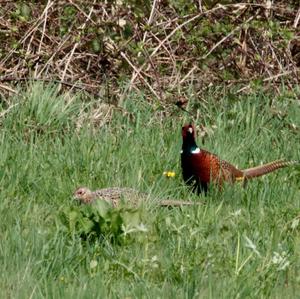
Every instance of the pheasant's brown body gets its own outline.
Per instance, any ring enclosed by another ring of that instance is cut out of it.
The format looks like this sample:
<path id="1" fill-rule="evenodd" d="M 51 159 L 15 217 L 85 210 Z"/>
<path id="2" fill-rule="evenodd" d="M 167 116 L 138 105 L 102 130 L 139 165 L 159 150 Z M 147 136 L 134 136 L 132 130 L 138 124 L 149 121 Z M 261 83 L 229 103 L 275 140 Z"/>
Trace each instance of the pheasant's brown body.
<path id="1" fill-rule="evenodd" d="M 79 200 L 84 204 L 90 204 L 97 200 L 103 200 L 112 204 L 113 207 L 118 207 L 123 197 L 125 201 L 134 206 L 138 206 L 141 203 L 146 201 L 148 197 L 146 194 L 138 192 L 137 190 L 131 188 L 119 187 L 115 187 L 99 189 L 95 191 L 92 191 L 86 187 L 82 187 L 77 189 L 74 193 L 75 198 Z M 158 202 L 160 206 L 182 206 L 193 205 L 198 204 L 191 201 L 171 200 L 162 200 Z"/>
<path id="2" fill-rule="evenodd" d="M 221 184 L 225 181 L 234 182 L 236 177 L 243 177 L 243 172 L 239 170 L 232 165 L 225 161 L 219 159 L 216 155 L 212 154 L 204 150 L 200 150 L 202 151 L 198 154 L 189 155 L 183 158 L 183 163 L 188 166 L 187 174 L 191 173 L 201 181 L 199 182 L 210 182 L 211 180 Z"/>
<path id="3" fill-rule="evenodd" d="M 288 162 L 281 160 L 276 161 L 263 165 L 243 170 L 240 170 L 226 161 L 222 160 L 217 156 L 205 150 L 201 149 L 196 145 L 195 138 L 195 133 L 194 126 L 190 124 L 183 127 L 182 132 L 183 141 L 181 157 L 181 162 L 183 178 L 186 183 L 193 186 L 193 190 L 199 193 L 202 189 L 206 192 L 211 181 L 221 187 L 223 185 L 224 181 L 232 183 L 236 181 L 243 181 L 266 174 L 280 168 L 288 166 L 297 162 Z"/>

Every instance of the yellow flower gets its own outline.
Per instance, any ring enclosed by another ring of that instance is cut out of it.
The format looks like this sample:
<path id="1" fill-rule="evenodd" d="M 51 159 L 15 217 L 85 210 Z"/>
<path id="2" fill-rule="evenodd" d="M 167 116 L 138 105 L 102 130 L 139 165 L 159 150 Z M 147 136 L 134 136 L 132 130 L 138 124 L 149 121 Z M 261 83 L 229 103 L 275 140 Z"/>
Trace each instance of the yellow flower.
<path id="1" fill-rule="evenodd" d="M 171 171 L 164 171 L 163 174 L 165 176 L 168 178 L 172 178 L 175 177 L 175 172 Z"/>
<path id="2" fill-rule="evenodd" d="M 245 177 L 243 176 L 239 177 L 236 177 L 236 181 L 244 181 L 245 179 Z"/>

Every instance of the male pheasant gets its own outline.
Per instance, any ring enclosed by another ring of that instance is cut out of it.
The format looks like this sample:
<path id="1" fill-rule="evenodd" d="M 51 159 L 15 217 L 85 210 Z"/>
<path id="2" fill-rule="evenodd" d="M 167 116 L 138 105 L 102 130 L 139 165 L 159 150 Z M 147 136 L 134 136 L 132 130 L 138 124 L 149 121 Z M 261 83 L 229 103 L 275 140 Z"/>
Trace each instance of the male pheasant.
<path id="1" fill-rule="evenodd" d="M 123 197 L 129 203 L 134 206 L 138 206 L 139 204 L 147 199 L 147 194 L 141 193 L 136 190 L 131 188 L 119 187 L 115 187 L 99 189 L 95 191 L 91 191 L 88 187 L 79 187 L 74 193 L 74 197 L 82 203 L 85 204 L 92 204 L 96 200 L 103 200 L 107 202 L 112 204 L 113 207 L 117 207 L 120 203 Z M 179 206 L 187 206 L 196 205 L 200 203 L 195 203 L 191 201 L 171 200 L 161 200 L 159 203 L 160 206 L 170 207 Z"/>
<path id="2" fill-rule="evenodd" d="M 294 161 L 289 162 L 281 160 L 276 161 L 266 164 L 248 169 L 240 170 L 226 161 L 222 160 L 217 156 L 209 152 L 198 147 L 195 140 L 195 130 L 194 125 L 190 124 L 184 126 L 182 129 L 182 135 L 183 141 L 181 155 L 181 163 L 183 179 L 189 185 L 193 186 L 193 191 L 195 191 L 199 194 L 202 190 L 207 193 L 210 182 L 217 184 L 221 188 L 224 182 L 234 183 L 236 181 L 243 181 L 269 173 L 281 168 L 297 163 Z"/>

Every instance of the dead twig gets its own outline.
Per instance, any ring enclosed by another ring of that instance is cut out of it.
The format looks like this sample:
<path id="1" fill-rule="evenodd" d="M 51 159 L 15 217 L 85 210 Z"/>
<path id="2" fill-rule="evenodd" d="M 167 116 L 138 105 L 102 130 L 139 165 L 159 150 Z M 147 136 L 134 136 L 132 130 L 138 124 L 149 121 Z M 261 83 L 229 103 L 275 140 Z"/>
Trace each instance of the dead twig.
<path id="1" fill-rule="evenodd" d="M 156 98 L 158 99 L 160 98 L 158 94 L 157 94 L 149 83 L 144 78 L 140 73 L 139 71 L 138 74 L 138 75 L 141 79 L 147 86 Z M 133 69 L 133 70 L 137 72 L 138 71 L 137 69 L 127 57 L 125 54 L 126 53 L 121 52 L 120 54 L 127 62 Z"/>

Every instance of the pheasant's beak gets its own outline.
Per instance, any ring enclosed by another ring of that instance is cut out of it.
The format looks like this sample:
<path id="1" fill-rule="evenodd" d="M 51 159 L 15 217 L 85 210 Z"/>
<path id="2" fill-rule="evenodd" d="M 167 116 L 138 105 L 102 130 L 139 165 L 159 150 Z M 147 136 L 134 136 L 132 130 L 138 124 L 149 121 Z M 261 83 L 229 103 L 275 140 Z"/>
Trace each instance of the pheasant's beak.
<path id="1" fill-rule="evenodd" d="M 80 197 L 75 191 L 72 196 L 72 200 L 79 202 L 80 202 Z"/>
<path id="2" fill-rule="evenodd" d="M 79 200 L 79 198 L 74 194 L 73 193 L 72 199 L 73 201 L 78 202 Z"/>
<path id="3" fill-rule="evenodd" d="M 192 134 L 193 133 L 193 129 L 194 128 L 190 127 L 188 128 L 188 132 Z"/>

